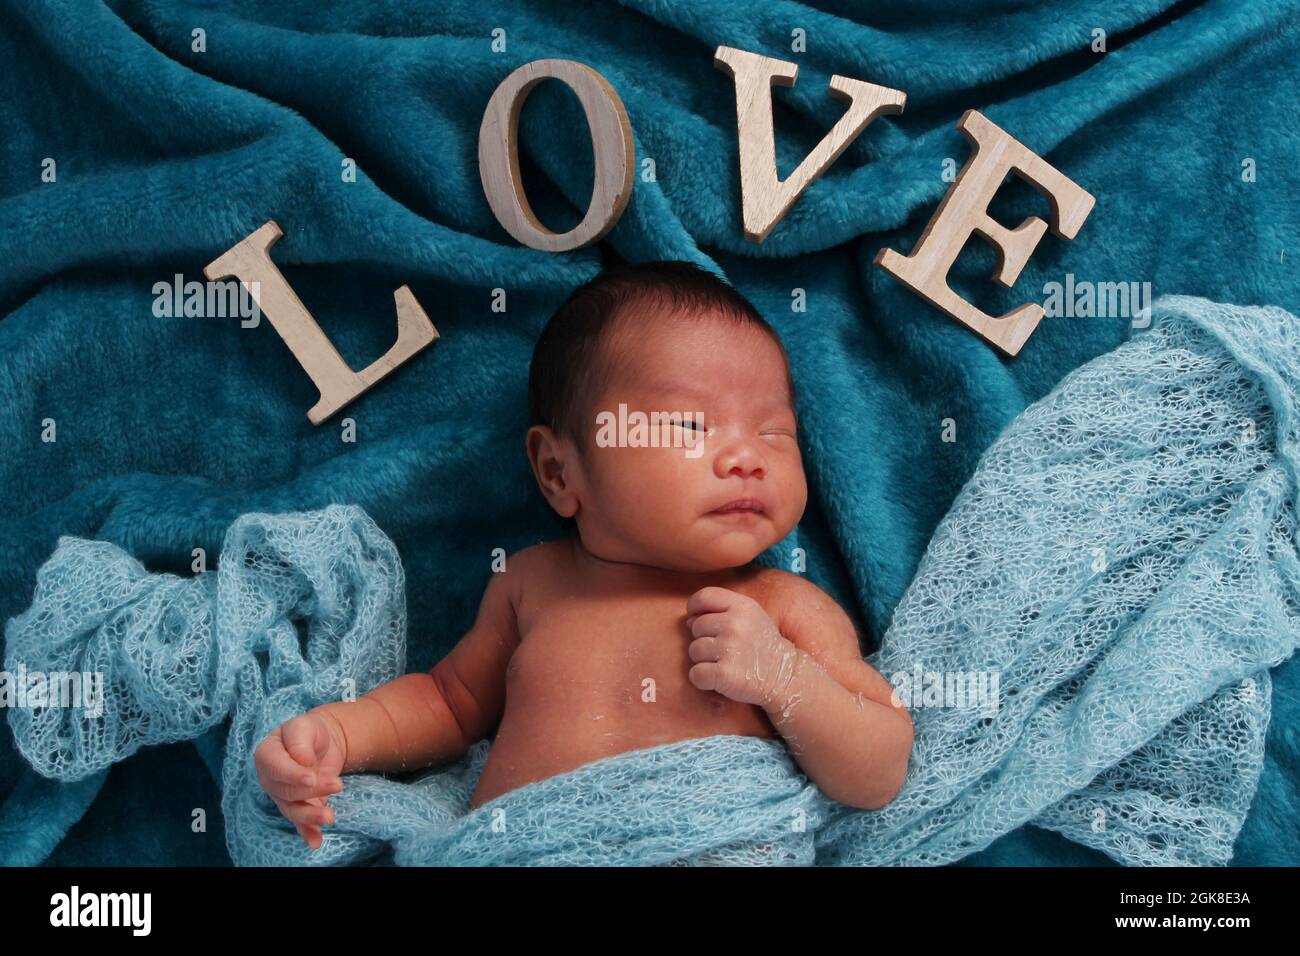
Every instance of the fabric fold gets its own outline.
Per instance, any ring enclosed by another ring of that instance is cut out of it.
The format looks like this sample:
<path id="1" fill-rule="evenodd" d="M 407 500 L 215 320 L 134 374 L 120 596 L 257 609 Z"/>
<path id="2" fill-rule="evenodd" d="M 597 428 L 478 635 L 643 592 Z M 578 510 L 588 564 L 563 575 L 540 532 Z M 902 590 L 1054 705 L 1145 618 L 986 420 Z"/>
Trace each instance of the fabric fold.
<path id="1" fill-rule="evenodd" d="M 885 676 L 998 674 L 1001 695 L 992 708 L 917 705 L 914 765 L 901 796 L 877 814 L 844 814 L 824 834 L 833 854 L 877 862 L 952 862 L 1031 820 L 1131 864 L 1227 863 L 1259 778 L 1270 709 L 1269 669 L 1291 655 L 1300 639 L 1300 594 L 1295 540 L 1294 383 L 1300 360 L 1297 317 L 1278 308 L 1235 307 L 1184 295 L 1158 299 L 1151 329 L 1066 377 L 1054 391 L 1015 420 L 989 449 L 936 532 L 873 663 Z"/>

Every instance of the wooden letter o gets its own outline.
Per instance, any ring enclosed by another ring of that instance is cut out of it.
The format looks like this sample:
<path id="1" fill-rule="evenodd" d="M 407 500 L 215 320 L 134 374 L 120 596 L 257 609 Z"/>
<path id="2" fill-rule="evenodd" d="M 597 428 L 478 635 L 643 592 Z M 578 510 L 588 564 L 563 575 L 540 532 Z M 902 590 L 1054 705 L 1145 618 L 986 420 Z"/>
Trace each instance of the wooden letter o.
<path id="1" fill-rule="evenodd" d="M 634 146 L 631 125 L 622 102 L 614 89 L 600 74 L 580 62 L 560 59 L 542 59 L 523 65 L 506 77 L 493 92 L 483 115 L 478 144 L 479 166 L 485 195 L 498 221 L 509 234 L 528 247 L 551 252 L 570 251 L 593 243 L 604 237 L 616 224 L 630 197 L 633 182 Z M 518 122 L 523 103 L 535 85 L 548 78 L 560 79 L 574 91 L 583 106 L 591 135 L 594 157 L 594 187 L 584 220 L 567 233 L 557 234 L 546 228 L 535 215 L 524 193 L 518 159 Z"/>

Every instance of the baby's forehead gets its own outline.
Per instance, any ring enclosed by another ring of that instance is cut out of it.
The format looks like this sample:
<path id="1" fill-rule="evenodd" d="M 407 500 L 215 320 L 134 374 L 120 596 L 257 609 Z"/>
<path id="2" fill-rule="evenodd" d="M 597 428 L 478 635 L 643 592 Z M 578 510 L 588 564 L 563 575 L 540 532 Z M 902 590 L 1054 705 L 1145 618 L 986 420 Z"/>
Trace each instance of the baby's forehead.
<path id="1" fill-rule="evenodd" d="M 647 395 L 670 393 L 683 399 L 715 400 L 732 395 L 743 395 L 753 404 L 790 405 L 792 400 L 790 374 L 780 345 L 765 330 L 727 316 L 691 317 L 678 314 L 659 321 L 652 317 L 627 315 L 617 333 L 602 348 L 603 384 L 610 390 L 625 389 Z"/>
<path id="2" fill-rule="evenodd" d="M 627 370 L 638 369 L 637 358 L 656 351 L 689 346 L 696 352 L 724 352 L 729 355 L 767 351 L 780 355 L 780 347 L 765 330 L 716 307 L 691 308 L 652 299 L 630 303 L 613 316 L 602 339 L 602 351 L 607 358 L 623 360 Z"/>

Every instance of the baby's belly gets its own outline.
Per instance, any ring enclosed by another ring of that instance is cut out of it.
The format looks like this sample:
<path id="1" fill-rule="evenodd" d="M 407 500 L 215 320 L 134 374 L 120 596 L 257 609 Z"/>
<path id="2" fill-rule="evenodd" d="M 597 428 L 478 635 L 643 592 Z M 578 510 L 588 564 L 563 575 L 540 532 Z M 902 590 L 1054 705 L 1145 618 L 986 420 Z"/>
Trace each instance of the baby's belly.
<path id="1" fill-rule="evenodd" d="M 761 708 L 694 688 L 687 676 L 691 663 L 686 653 L 686 640 L 675 638 L 622 646 L 617 642 L 551 639 L 537 634 L 517 650 L 508 672 L 505 711 L 471 803 L 472 808 L 525 784 L 563 773 L 605 757 L 697 737 L 725 734 L 774 738 L 778 736 Z"/>

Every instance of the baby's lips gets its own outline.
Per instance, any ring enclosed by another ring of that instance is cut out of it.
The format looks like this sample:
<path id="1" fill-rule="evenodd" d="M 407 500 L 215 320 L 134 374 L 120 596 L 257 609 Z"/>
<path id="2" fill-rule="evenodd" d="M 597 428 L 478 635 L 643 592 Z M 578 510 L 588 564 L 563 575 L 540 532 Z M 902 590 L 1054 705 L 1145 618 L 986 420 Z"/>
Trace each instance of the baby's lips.
<path id="1" fill-rule="evenodd" d="M 757 496 L 752 494 L 737 496 L 721 503 L 716 507 L 710 510 L 707 514 L 728 513 L 721 510 L 734 503 L 742 503 L 750 508 L 739 508 L 734 510 L 751 510 L 760 514 L 767 514 L 769 509 L 764 501 Z"/>

